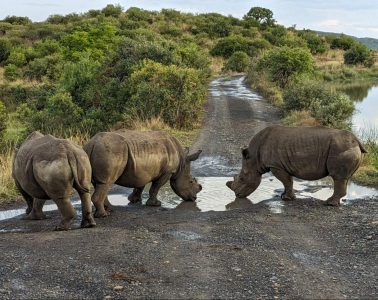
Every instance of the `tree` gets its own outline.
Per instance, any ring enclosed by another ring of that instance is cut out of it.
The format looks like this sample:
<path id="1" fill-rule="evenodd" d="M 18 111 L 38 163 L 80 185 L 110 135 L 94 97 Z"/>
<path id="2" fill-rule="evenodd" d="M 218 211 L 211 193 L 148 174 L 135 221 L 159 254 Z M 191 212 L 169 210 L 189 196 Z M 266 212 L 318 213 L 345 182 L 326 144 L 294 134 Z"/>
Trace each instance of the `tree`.
<path id="1" fill-rule="evenodd" d="M 119 5 L 115 5 L 109 4 L 108 5 L 100 11 L 107 17 L 111 16 L 113 17 L 117 17 L 123 12 L 123 8 Z"/>
<path id="2" fill-rule="evenodd" d="M 266 26 L 270 26 L 274 25 L 275 21 L 273 18 L 273 12 L 270 10 L 266 8 L 260 7 L 252 7 L 249 11 L 244 17 L 245 21 L 250 19 L 257 22 L 260 25 Z"/>

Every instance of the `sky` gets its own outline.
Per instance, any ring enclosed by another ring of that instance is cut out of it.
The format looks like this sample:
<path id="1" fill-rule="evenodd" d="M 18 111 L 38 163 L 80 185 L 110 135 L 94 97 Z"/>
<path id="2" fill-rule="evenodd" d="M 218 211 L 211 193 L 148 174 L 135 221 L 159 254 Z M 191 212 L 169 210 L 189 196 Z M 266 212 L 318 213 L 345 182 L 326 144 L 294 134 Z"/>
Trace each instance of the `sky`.
<path id="1" fill-rule="evenodd" d="M 49 15 L 56 14 L 81 13 L 93 9 L 100 9 L 109 4 L 119 4 L 125 9 L 134 6 L 149 10 L 159 10 L 163 8 L 173 8 L 181 11 L 197 13 L 208 12 L 216 12 L 241 18 L 251 7 L 259 6 L 271 9 L 278 23 L 287 26 L 295 25 L 299 29 L 303 28 L 324 31 L 343 33 L 360 37 L 369 37 L 378 38 L 378 1 L 374 0 L 280 0 L 256 0 L 252 1 L 242 0 L 130 0 L 121 0 L 115 1 L 107 0 L 0 0 L 0 20 L 9 15 L 26 16 L 35 21 L 44 21 Z"/>

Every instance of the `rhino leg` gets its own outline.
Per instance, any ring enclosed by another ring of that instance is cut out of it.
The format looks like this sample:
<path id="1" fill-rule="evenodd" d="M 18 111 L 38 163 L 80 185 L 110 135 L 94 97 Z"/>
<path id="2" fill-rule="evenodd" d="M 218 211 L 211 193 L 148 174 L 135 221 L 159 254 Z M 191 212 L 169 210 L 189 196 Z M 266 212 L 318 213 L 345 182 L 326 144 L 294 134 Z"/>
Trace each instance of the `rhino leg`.
<path id="1" fill-rule="evenodd" d="M 57 205 L 59 210 L 62 215 L 63 218 L 61 222 L 55 229 L 60 231 L 63 230 L 68 230 L 70 229 L 71 221 L 75 218 L 76 214 L 69 197 L 65 198 L 55 199 L 54 200 Z"/>
<path id="2" fill-rule="evenodd" d="M 104 207 L 106 211 L 110 213 L 113 209 L 112 210 L 112 206 L 108 198 L 108 196 L 106 196 L 104 203 Z"/>
<path id="3" fill-rule="evenodd" d="M 149 198 L 146 203 L 147 206 L 161 206 L 161 202 L 157 199 L 157 195 L 160 188 L 170 179 L 171 175 L 172 174 L 165 174 L 158 178 L 157 180 L 153 181 L 151 187 L 149 191 Z"/>
<path id="4" fill-rule="evenodd" d="M 334 183 L 334 192 L 332 196 L 326 200 L 325 205 L 330 206 L 340 206 L 340 199 L 346 195 L 348 179 L 334 179 L 333 177 Z"/>
<path id="5" fill-rule="evenodd" d="M 17 189 L 18 189 L 25 200 L 27 204 L 26 214 L 28 215 L 32 211 L 34 199 L 27 193 L 23 190 L 20 184 L 19 184 L 17 180 L 15 180 L 15 182 Z"/>
<path id="6" fill-rule="evenodd" d="M 82 216 L 81 227 L 83 228 L 87 228 L 96 226 L 96 222 L 95 221 L 92 214 L 92 204 L 91 200 L 90 193 L 82 193 L 80 194 L 82 209 Z"/>
<path id="7" fill-rule="evenodd" d="M 128 200 L 132 203 L 137 203 L 142 201 L 142 193 L 144 189 L 144 186 L 140 188 L 134 188 L 132 193 L 128 196 Z"/>
<path id="8" fill-rule="evenodd" d="M 97 183 L 95 189 L 95 191 L 92 196 L 92 201 L 96 209 L 94 216 L 98 218 L 102 217 L 106 217 L 109 216 L 109 212 L 106 211 L 104 205 L 110 185 L 108 184 Z"/>
<path id="9" fill-rule="evenodd" d="M 283 183 L 285 191 L 281 194 L 281 199 L 286 201 L 289 200 L 295 200 L 295 197 L 293 189 L 293 178 L 285 171 L 281 169 L 276 169 L 272 168 L 271 171 L 275 177 Z"/>
<path id="10" fill-rule="evenodd" d="M 34 199 L 33 206 L 32 210 L 26 218 L 26 219 L 33 220 L 39 220 L 46 219 L 46 215 L 43 212 L 43 207 L 46 200 L 40 199 Z"/>

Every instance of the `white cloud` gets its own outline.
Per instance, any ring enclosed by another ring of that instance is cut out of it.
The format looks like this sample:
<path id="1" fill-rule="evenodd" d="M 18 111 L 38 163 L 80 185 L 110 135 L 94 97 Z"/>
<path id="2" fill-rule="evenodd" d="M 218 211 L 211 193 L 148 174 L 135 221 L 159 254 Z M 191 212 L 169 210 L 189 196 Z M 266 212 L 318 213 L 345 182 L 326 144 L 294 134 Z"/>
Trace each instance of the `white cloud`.
<path id="1" fill-rule="evenodd" d="M 342 24 L 339 20 L 335 19 L 327 19 L 329 20 L 324 20 L 319 22 L 318 25 L 323 27 L 338 28 L 342 26 Z"/>

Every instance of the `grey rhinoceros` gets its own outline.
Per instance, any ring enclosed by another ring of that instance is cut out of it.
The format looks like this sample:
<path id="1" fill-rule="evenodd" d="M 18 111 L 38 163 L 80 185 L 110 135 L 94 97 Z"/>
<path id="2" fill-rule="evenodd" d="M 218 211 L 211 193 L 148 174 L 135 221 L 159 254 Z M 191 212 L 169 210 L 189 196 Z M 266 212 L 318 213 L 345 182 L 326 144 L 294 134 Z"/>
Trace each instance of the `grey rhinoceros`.
<path id="1" fill-rule="evenodd" d="M 133 193 L 127 198 L 133 203 L 141 201 L 141 196 L 146 183 L 153 182 L 149 191 L 149 198 L 146 205 L 153 206 L 160 206 L 161 202 L 157 198 L 157 194 L 160 188 L 169 180 L 173 191 L 181 198 L 188 201 L 194 201 L 198 192 L 203 188 L 190 173 L 190 163 L 199 157 L 201 150 L 189 156 L 188 150 L 184 150 L 176 138 L 164 132 L 159 131 L 141 132 L 126 130 L 120 130 L 113 132 L 102 132 L 97 134 L 83 147 L 89 157 L 92 167 L 92 179 L 95 189 L 92 200 L 96 208 L 95 217 L 106 217 L 109 213 L 109 203 L 107 197 L 108 191 L 113 184 L 134 188 Z"/>
<path id="2" fill-rule="evenodd" d="M 251 194 L 260 184 L 262 174 L 271 171 L 275 177 L 283 183 L 285 190 L 281 196 L 282 200 L 295 200 L 293 189 L 293 176 L 305 180 L 317 180 L 329 175 L 334 180 L 334 194 L 326 201 L 326 205 L 339 206 L 341 198 L 346 195 L 348 181 L 361 164 L 363 155 L 366 151 L 354 134 L 346 130 L 333 129 L 321 126 L 311 127 L 295 127 L 271 126 L 264 129 L 254 136 L 247 147 L 242 150 L 242 168 L 238 176 L 234 176 L 234 181 L 227 182 L 227 186 L 234 191 L 236 196 L 242 198 Z"/>
<path id="3" fill-rule="evenodd" d="M 26 212 L 28 219 L 41 219 L 45 218 L 42 209 L 45 200 L 52 199 L 57 205 L 59 210 L 63 217 L 61 224 L 55 228 L 58 230 L 66 230 L 70 229 L 70 224 L 76 213 L 70 201 L 73 188 L 77 190 L 80 196 L 82 205 L 82 227 L 92 227 L 96 225 L 92 213 L 92 206 L 90 194 L 91 178 L 91 168 L 89 160 L 83 149 L 68 140 L 58 139 L 50 135 L 44 135 L 37 131 L 29 135 L 17 151 L 14 158 L 12 174 L 17 187 L 27 203 L 28 207 Z"/>

